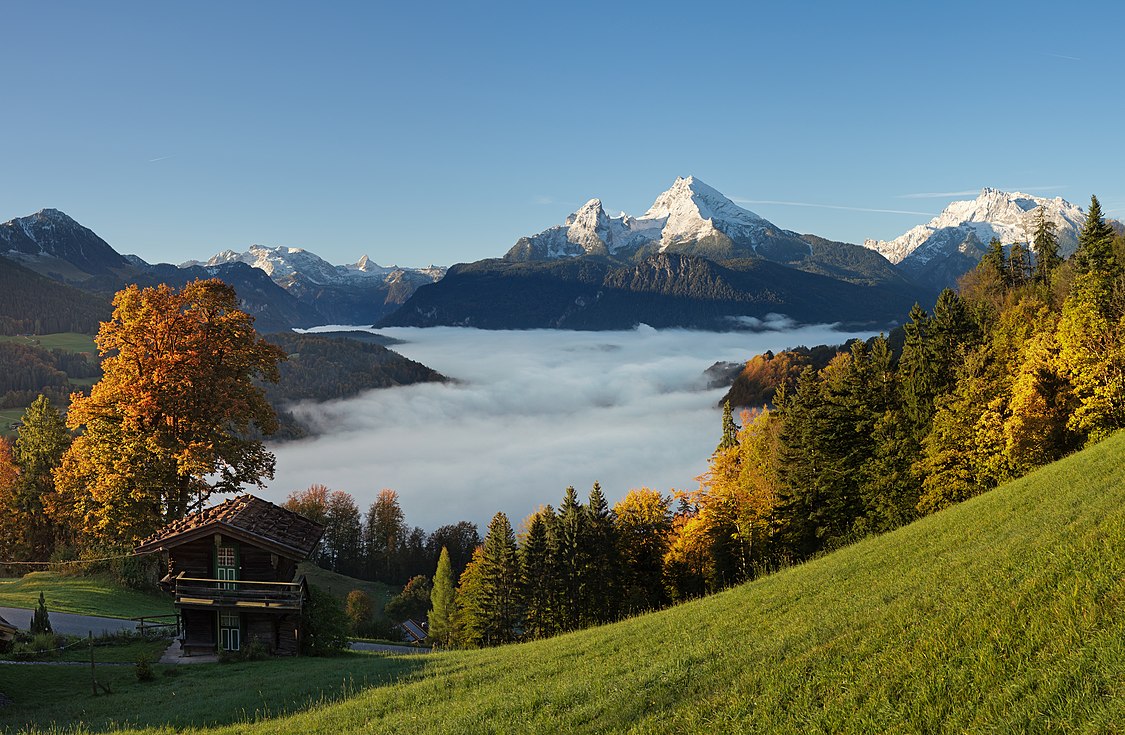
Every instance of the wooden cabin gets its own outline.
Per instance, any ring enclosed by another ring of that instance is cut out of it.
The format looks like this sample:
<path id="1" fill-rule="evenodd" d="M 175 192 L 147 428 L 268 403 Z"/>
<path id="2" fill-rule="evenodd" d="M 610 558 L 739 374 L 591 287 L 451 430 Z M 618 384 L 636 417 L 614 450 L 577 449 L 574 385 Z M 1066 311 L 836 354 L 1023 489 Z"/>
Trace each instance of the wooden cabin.
<path id="1" fill-rule="evenodd" d="M 309 595 L 303 576 L 295 579 L 297 564 L 311 553 L 323 533 L 322 525 L 253 495 L 243 494 L 168 524 L 135 547 L 138 553 L 165 552 L 168 556 L 168 573 L 160 584 L 172 592 L 179 623 L 181 650 L 188 655 L 193 651 L 236 651 L 255 640 L 277 655 L 295 655 L 299 652 L 301 611 Z"/>

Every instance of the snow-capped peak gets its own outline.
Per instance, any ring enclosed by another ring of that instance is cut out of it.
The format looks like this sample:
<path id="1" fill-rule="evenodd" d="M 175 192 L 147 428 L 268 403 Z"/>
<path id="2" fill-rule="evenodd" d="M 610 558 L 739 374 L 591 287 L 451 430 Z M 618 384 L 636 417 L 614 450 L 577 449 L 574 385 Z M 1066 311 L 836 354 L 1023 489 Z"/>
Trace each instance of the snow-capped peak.
<path id="1" fill-rule="evenodd" d="M 951 202 L 941 213 L 926 224 L 917 226 L 895 239 L 888 241 L 866 240 L 863 246 L 877 251 L 893 263 L 901 263 L 909 257 L 916 268 L 952 249 L 966 250 L 986 244 L 995 237 L 1005 244 L 1031 241 L 1035 224 L 1035 210 L 1044 207 L 1048 217 L 1054 221 L 1062 252 L 1072 251 L 1085 218 L 1083 210 L 1059 197 L 1050 199 L 1020 192 L 1007 192 L 985 186 L 976 199 Z"/>
<path id="2" fill-rule="evenodd" d="M 768 223 L 756 214 L 737 205 L 718 191 L 692 176 L 678 177 L 671 188 L 659 195 L 652 206 L 638 219 L 651 221 L 662 220 L 661 250 L 682 242 L 699 240 L 715 234 L 717 230 L 724 232 L 730 227 L 740 230 L 746 227 L 759 228 Z"/>
<path id="3" fill-rule="evenodd" d="M 592 255 L 632 256 L 640 252 L 672 250 L 722 258 L 761 255 L 760 247 L 768 243 L 775 256 L 785 260 L 803 257 L 809 252 L 809 244 L 799 241 L 797 233 L 780 230 L 756 214 L 737 205 L 727 197 L 693 176 L 677 178 L 670 188 L 659 195 L 651 207 L 640 218 L 623 213 L 613 217 L 607 216 L 599 199 L 591 199 L 577 211 L 567 217 L 564 224 L 520 239 L 505 257 L 514 260 L 531 260 Z"/>

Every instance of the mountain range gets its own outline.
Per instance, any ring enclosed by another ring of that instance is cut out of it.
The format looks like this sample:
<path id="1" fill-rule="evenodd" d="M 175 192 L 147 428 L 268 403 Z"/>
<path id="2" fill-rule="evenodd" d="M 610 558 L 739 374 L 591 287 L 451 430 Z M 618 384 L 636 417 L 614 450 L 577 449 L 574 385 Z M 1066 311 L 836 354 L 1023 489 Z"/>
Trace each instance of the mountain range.
<path id="1" fill-rule="evenodd" d="M 642 322 L 652 326 L 721 329 L 760 324 L 776 313 L 798 321 L 842 322 L 875 327 L 901 318 L 916 300 L 929 300 L 934 294 L 921 290 L 878 253 L 861 247 L 785 230 L 738 205 L 699 179 L 679 177 L 642 216 L 607 216 L 599 199 L 592 199 L 560 225 L 519 239 L 504 257 L 453 266 L 443 280 L 417 290 L 404 306 L 380 323 L 386 326 L 460 325 L 487 328 L 551 328 L 606 329 L 628 328 Z"/>
<path id="2" fill-rule="evenodd" d="M 224 250 L 204 261 L 191 260 L 180 265 L 154 264 L 117 252 L 99 236 L 55 208 L 0 224 L 0 254 L 39 274 L 100 296 L 99 304 L 126 283 L 181 285 L 196 278 L 218 277 L 233 285 L 262 332 L 330 323 L 396 326 L 470 325 L 485 328 L 627 328 L 642 322 L 657 326 L 721 329 L 762 324 L 780 313 L 798 322 L 829 321 L 876 327 L 898 321 L 915 301 L 926 304 L 976 263 L 993 237 L 1007 243 L 1029 240 L 1038 207 L 1055 223 L 1063 256 L 1073 253 L 1085 214 L 1070 202 L 984 188 L 975 200 L 953 202 L 938 216 L 889 241 L 868 240 L 859 246 L 786 230 L 742 207 L 696 177 L 677 178 L 641 216 L 607 214 L 600 199 L 591 199 L 559 225 L 521 238 L 501 257 L 443 267 L 414 269 L 380 266 L 365 255 L 353 264 L 333 265 L 304 248 L 252 246 L 242 252 Z"/>
<path id="3" fill-rule="evenodd" d="M 1062 256 L 1070 256 L 1076 249 L 1078 236 L 1086 217 L 1084 210 L 1059 197 L 1049 199 L 1018 192 L 1010 193 L 991 188 L 983 188 L 976 200 L 954 201 L 929 222 L 915 227 L 895 239 L 888 241 L 865 240 L 864 246 L 884 256 L 907 276 L 920 283 L 939 288 L 955 285 L 957 278 L 975 266 L 994 237 L 1006 244 L 1032 241 L 1038 209 L 1042 207 L 1048 219 L 1054 222 Z"/>

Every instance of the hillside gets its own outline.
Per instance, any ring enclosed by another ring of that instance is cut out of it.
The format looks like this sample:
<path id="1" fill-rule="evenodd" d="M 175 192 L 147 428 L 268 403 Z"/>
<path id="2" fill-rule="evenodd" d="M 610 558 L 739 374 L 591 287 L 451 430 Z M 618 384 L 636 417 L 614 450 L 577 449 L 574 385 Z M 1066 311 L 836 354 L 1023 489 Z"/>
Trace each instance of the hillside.
<path id="1" fill-rule="evenodd" d="M 399 660 L 397 683 L 386 684 L 387 659 L 348 657 L 329 673 L 310 662 L 293 662 L 321 682 L 321 705 L 292 716 L 249 723 L 211 708 L 217 721 L 240 723 L 214 732 L 637 732 L 1114 732 L 1125 712 L 1125 432 L 1101 444 L 984 495 L 891 533 L 712 597 L 613 625 L 530 644 Z M 192 696 L 186 681 L 166 680 L 136 694 L 122 690 L 115 695 L 114 718 L 166 722 L 153 712 L 132 715 L 154 696 Z M 268 667 L 271 677 L 256 679 L 253 702 L 229 694 L 225 707 L 247 711 L 293 684 L 277 665 Z M 359 686 L 338 703 L 341 676 Z"/>
<path id="2" fill-rule="evenodd" d="M 35 334 L 70 332 L 95 333 L 101 320 L 108 319 L 111 311 L 109 299 L 87 293 L 40 275 L 10 259 L 0 256 L 0 335 Z"/>
<path id="3" fill-rule="evenodd" d="M 852 325 L 883 326 L 901 317 L 919 297 L 919 291 L 903 282 L 854 283 L 756 258 L 743 258 L 720 263 L 690 255 L 660 252 L 633 264 L 595 257 L 533 261 L 487 260 L 453 266 L 441 281 L 419 288 L 403 306 L 378 326 L 471 326 L 484 329 L 550 328 L 591 330 L 631 328 L 640 322 L 655 326 L 728 330 L 747 318 L 752 322 L 779 312 L 799 322 L 839 321 Z"/>

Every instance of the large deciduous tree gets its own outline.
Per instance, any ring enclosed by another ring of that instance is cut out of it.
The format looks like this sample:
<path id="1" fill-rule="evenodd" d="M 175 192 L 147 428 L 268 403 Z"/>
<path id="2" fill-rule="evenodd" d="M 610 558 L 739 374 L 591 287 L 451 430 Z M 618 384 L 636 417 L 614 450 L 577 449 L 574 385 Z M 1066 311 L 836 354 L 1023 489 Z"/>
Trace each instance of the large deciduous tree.
<path id="1" fill-rule="evenodd" d="M 115 296 L 113 318 L 103 323 L 96 340 L 103 359 L 104 376 L 87 396 L 73 395 L 66 425 L 84 431 L 67 452 L 55 476 L 60 493 L 72 503 L 85 532 L 107 541 L 132 542 L 202 503 L 212 492 L 233 492 L 273 477 L 274 457 L 252 433 L 272 434 L 278 422 L 256 379 L 276 381 L 283 352 L 260 337 L 253 328 L 253 318 L 239 309 L 235 290 L 217 279 L 193 281 L 179 290 L 163 285 L 152 288 L 127 287 Z"/>

